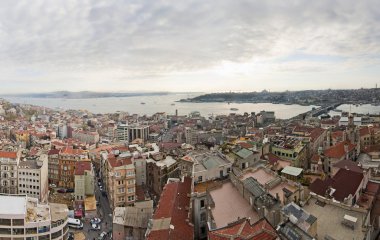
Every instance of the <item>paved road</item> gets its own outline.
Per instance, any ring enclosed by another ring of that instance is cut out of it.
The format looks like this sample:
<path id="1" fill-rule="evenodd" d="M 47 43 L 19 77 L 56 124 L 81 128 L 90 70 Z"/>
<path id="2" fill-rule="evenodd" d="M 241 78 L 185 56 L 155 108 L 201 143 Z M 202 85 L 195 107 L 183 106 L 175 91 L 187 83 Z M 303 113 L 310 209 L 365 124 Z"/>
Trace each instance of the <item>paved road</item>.
<path id="1" fill-rule="evenodd" d="M 82 231 L 85 235 L 87 240 L 92 240 L 97 239 L 101 232 L 105 231 L 107 232 L 112 231 L 112 211 L 109 205 L 108 199 L 106 197 L 102 196 L 96 181 L 95 192 L 96 199 L 100 204 L 101 205 L 97 207 L 98 209 L 97 217 L 98 217 L 103 220 L 102 221 L 101 225 L 101 229 L 96 231 L 91 229 L 91 225 L 89 221 L 84 222 L 84 226 L 83 230 L 79 230 L 77 231 Z M 111 239 L 109 235 L 107 235 L 106 239 Z"/>

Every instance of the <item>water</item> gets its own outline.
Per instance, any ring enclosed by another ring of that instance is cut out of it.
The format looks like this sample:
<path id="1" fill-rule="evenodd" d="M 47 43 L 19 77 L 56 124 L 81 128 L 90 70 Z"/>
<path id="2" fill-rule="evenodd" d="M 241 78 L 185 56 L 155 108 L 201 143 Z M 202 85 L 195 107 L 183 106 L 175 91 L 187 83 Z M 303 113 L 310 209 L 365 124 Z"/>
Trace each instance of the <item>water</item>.
<path id="1" fill-rule="evenodd" d="M 340 105 L 337 109 L 338 109 L 344 112 L 348 112 L 362 114 L 380 114 L 380 106 L 376 106 L 369 104 L 358 105 L 348 104 L 342 104 L 344 105 Z M 341 114 L 341 112 L 331 111 L 329 113 L 330 116 L 340 116 Z"/>
<path id="2" fill-rule="evenodd" d="M 243 114 L 245 112 L 258 112 L 263 110 L 270 111 L 274 111 L 276 118 L 283 119 L 290 118 L 307 111 L 311 110 L 313 106 L 289 105 L 282 104 L 260 103 L 201 103 L 175 102 L 184 98 L 189 98 L 197 96 L 193 94 L 167 94 L 169 95 L 155 96 L 123 97 L 124 98 L 103 98 L 81 99 L 40 98 L 31 98 L 7 97 L 6 99 L 14 103 L 30 104 L 34 105 L 43 106 L 54 109 L 60 108 L 65 110 L 70 109 L 83 110 L 87 110 L 94 113 L 112 113 L 118 111 L 124 111 L 132 114 L 136 113 L 142 115 L 146 114 L 151 115 L 157 112 L 164 112 L 174 115 L 177 108 L 179 115 L 186 115 L 193 111 L 199 111 L 202 116 L 235 113 Z M 231 111 L 230 108 L 237 108 L 237 111 Z M 143 102 L 146 104 L 141 104 Z"/>

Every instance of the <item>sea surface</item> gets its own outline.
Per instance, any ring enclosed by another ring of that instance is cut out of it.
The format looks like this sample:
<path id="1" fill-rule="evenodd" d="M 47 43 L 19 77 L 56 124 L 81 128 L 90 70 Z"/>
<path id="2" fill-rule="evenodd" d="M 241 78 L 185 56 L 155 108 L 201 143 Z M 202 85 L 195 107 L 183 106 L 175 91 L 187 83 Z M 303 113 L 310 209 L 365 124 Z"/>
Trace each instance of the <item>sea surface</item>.
<path id="1" fill-rule="evenodd" d="M 337 109 L 341 111 L 335 111 L 333 110 L 328 113 L 331 116 L 340 116 L 342 112 L 354 113 L 363 114 L 380 114 L 380 106 L 377 106 L 369 104 L 356 105 L 352 104 L 342 104 L 344 105 L 340 105 Z"/>
<path id="2" fill-rule="evenodd" d="M 177 102 L 181 99 L 194 97 L 199 94 L 171 94 L 159 96 L 150 96 L 103 98 L 79 99 L 45 98 L 34 98 L 6 97 L 10 102 L 43 106 L 54 109 L 69 110 L 67 109 L 86 110 L 95 113 L 113 113 L 119 111 L 123 111 L 132 114 L 146 115 L 151 115 L 157 112 L 165 112 L 168 114 L 174 114 L 177 109 L 179 115 L 187 115 L 193 111 L 199 111 L 202 116 L 218 115 L 222 114 L 237 113 L 242 114 L 245 112 L 249 113 L 254 112 L 259 112 L 263 110 L 270 111 L 274 111 L 276 118 L 283 119 L 287 119 L 310 110 L 316 106 L 308 106 L 265 103 L 205 103 Z M 362 105 L 357 107 L 351 106 L 353 112 L 367 113 L 368 110 L 371 113 L 380 113 L 380 106 Z M 338 108 L 347 111 L 347 106 L 343 105 Z M 237 111 L 230 110 L 236 107 Z"/>

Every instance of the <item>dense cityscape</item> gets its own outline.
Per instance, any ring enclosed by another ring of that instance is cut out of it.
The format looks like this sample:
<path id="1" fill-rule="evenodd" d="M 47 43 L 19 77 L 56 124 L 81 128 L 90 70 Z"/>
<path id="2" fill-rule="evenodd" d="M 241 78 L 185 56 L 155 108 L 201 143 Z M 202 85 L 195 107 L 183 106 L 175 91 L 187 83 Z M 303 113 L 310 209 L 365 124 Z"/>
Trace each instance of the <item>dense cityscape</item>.
<path id="1" fill-rule="evenodd" d="M 298 0 L 220 0 L 216 1 L 198 0 L 0 0 L 0 240 L 380 240 L 380 0 L 348 0 L 320 1 Z"/>
<path id="2" fill-rule="evenodd" d="M 174 113 L 159 112 L 151 116 L 132 114 L 121 112 L 110 114 L 93 114 L 84 110 L 56 110 L 25 104 L 14 104 L 2 99 L 0 103 L 0 150 L 1 172 L 0 201 L 2 221 L 0 232 L 2 238 L 37 236 L 41 239 L 170 239 L 250 239 L 301 239 L 373 239 L 379 233 L 380 199 L 379 169 L 380 143 L 380 115 L 358 115 L 342 111 L 341 116 L 317 115 L 312 111 L 287 120 L 277 120 L 274 112 L 266 111 L 205 117 L 195 111 L 185 115 Z"/>

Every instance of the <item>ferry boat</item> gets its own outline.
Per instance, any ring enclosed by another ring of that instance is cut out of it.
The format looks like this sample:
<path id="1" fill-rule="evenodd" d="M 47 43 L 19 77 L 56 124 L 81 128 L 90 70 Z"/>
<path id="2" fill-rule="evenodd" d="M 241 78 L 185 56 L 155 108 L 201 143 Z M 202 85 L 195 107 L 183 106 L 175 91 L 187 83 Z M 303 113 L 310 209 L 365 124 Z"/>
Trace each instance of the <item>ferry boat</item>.
<path id="1" fill-rule="evenodd" d="M 238 111 L 238 108 L 230 108 L 231 111 Z"/>

